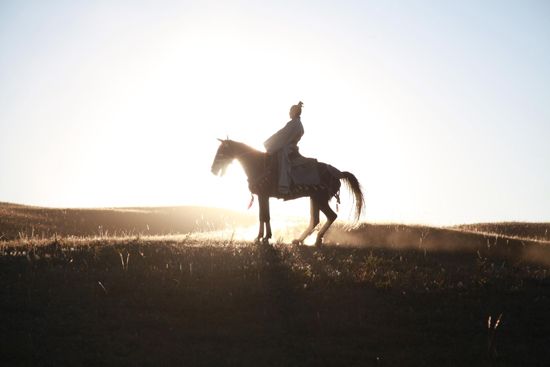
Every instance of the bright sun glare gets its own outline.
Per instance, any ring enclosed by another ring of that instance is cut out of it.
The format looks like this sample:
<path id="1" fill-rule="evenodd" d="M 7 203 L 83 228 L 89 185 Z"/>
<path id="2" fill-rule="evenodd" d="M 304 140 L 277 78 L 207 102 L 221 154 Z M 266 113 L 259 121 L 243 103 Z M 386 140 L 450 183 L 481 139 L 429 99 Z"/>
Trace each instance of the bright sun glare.
<path id="1" fill-rule="evenodd" d="M 135 28 L 133 17 L 123 16 L 121 24 L 107 21 L 103 33 L 88 33 L 98 14 L 89 13 L 82 23 L 80 38 L 91 42 L 70 38 L 41 59 L 49 67 L 48 76 L 39 70 L 28 78 L 38 90 L 34 93 L 46 92 L 33 109 L 25 109 L 19 119 L 48 122 L 49 140 L 29 139 L 24 142 L 39 152 L 36 175 L 53 179 L 27 189 L 27 195 L 35 198 L 33 204 L 70 207 L 188 205 L 201 205 L 245 210 L 250 200 L 246 176 L 237 161 L 232 164 L 223 178 L 215 177 L 209 172 L 218 143 L 216 138 L 231 138 L 263 151 L 263 141 L 287 123 L 289 107 L 302 99 L 305 103 L 303 115 L 305 134 L 300 144 L 302 154 L 356 173 L 362 179 L 356 161 L 349 160 L 358 141 L 349 134 L 350 127 L 363 122 L 357 120 L 365 95 L 352 81 L 358 76 L 337 66 L 346 52 L 335 45 L 328 55 L 324 44 L 290 37 L 290 33 L 280 33 L 280 22 L 266 22 L 237 12 L 230 17 L 209 12 L 175 23 L 159 23 L 147 28 Z M 310 214 L 308 199 L 285 202 L 272 199 L 272 215 L 306 217 Z M 340 218 L 346 219 L 348 201 L 344 195 Z M 60 175 L 51 175 L 60 165 L 65 169 Z"/>
<path id="2" fill-rule="evenodd" d="M 224 178 L 214 177 L 209 171 L 219 142 L 215 139 L 228 137 L 263 151 L 263 142 L 289 120 L 288 108 L 302 99 L 305 104 L 302 116 L 305 133 L 299 145 L 302 154 L 354 174 L 362 185 L 367 199 L 364 220 L 440 224 L 511 220 L 539 221 L 548 217 L 547 192 L 550 177 L 541 167 L 548 167 L 548 50 L 542 46 L 547 37 L 547 22 L 534 5 L 502 6 L 510 12 L 494 12 L 490 5 L 461 4 L 440 6 L 403 3 L 400 7 L 358 2 L 335 7 L 329 3 L 282 3 L 205 1 L 162 2 L 158 4 L 99 2 L 14 3 L 0 11 L 2 57 L 0 76 L 1 183 L 2 200 L 34 205 L 61 207 L 112 207 L 194 205 L 246 210 L 250 197 L 243 169 L 233 162 Z M 307 199 L 288 202 L 272 200 L 273 216 L 309 217 L 309 203 Z M 343 192 L 339 219 L 350 219 L 351 199 Z M 487 18 L 487 27 L 471 27 L 471 19 Z"/>
<path id="3" fill-rule="evenodd" d="M 37 108 L 29 111 L 30 119 L 79 121 L 78 127 L 59 125 L 56 136 L 63 145 L 52 142 L 44 157 L 45 163 L 39 166 L 43 175 L 48 175 L 60 149 L 71 150 L 71 155 L 62 154 L 62 164 L 72 175 L 70 180 L 55 177 L 44 185 L 35 187 L 34 195 L 43 199 L 38 204 L 58 206 L 113 206 L 204 205 L 245 211 L 250 199 L 246 177 L 238 162 L 231 163 L 224 178 L 214 177 L 209 171 L 218 143 L 216 139 L 228 137 L 262 150 L 264 140 L 287 123 L 289 107 L 302 99 L 305 103 L 302 119 L 305 127 L 305 134 L 300 144 L 301 153 L 357 174 L 359 167 L 349 159 L 357 142 L 346 132 L 360 113 L 362 93 L 346 81 L 350 76 L 335 66 L 337 53 L 328 56 L 321 44 L 289 42 L 286 36 L 270 30 L 268 25 L 263 33 L 250 32 L 237 24 L 198 18 L 175 28 L 158 28 L 155 34 L 147 33 L 118 30 L 118 44 L 98 49 L 96 58 L 83 61 L 90 73 L 63 65 L 63 59 L 52 64 L 59 74 L 58 97 L 72 107 L 58 111 L 55 106 L 39 99 Z M 310 202 L 306 199 L 285 202 L 271 199 L 274 216 L 308 217 Z M 344 194 L 339 218 L 350 219 L 351 203 Z M 64 200 L 49 202 L 50 193 L 60 186 L 64 188 Z M 74 139 L 75 134 L 87 137 L 83 141 Z M 337 89 L 346 93 L 334 94 Z"/>

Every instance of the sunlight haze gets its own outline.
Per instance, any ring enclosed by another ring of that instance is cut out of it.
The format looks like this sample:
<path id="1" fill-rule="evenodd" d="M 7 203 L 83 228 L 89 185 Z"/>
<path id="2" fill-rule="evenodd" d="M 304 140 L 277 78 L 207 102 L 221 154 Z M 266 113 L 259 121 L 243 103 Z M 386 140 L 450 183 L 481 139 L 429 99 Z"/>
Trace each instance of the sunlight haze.
<path id="1" fill-rule="evenodd" d="M 264 2 L 242 1 L 3 1 L 0 5 L 0 201 L 55 207 L 89 207 L 190 205 L 213 206 L 245 211 L 250 198 L 245 175 L 236 161 L 223 178 L 209 172 L 220 138 L 228 137 L 263 150 L 262 143 L 288 121 L 288 108 L 302 99 L 305 134 L 299 144 L 301 153 L 355 174 L 363 186 L 366 199 L 365 221 L 449 224 L 496 221 L 550 221 L 550 3 L 543 1 L 420 1 Z M 309 216 L 308 201 L 284 202 L 272 199 L 273 215 Z M 344 193 L 339 218 L 348 219 L 351 199 Z"/>

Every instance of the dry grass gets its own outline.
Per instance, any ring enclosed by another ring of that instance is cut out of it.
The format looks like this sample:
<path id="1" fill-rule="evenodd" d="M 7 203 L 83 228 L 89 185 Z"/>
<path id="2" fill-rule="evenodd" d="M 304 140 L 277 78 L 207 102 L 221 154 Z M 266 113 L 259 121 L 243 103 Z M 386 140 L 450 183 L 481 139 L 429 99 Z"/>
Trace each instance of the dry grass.
<path id="1" fill-rule="evenodd" d="M 458 230 L 415 226 L 363 224 L 353 229 L 336 226 L 327 239 L 331 242 L 324 248 L 290 246 L 286 240 L 265 247 L 243 240 L 240 232 L 167 234 L 157 233 L 129 233 L 112 236 L 110 231 L 88 235 L 46 237 L 24 234 L 0 241 L 0 311 L 3 316 L 0 345 L 5 365 L 344 365 L 549 365 L 550 359 L 545 349 L 550 339 L 550 280 L 546 263 L 524 255 L 535 250 L 546 256 L 547 243 Z"/>

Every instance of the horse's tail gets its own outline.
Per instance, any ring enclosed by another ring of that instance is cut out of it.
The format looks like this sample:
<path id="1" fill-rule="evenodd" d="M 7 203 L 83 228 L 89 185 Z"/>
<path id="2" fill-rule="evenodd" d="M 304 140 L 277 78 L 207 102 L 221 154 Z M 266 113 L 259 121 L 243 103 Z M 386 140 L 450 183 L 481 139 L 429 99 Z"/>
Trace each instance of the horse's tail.
<path id="1" fill-rule="evenodd" d="M 353 193 L 355 206 L 355 220 L 358 221 L 362 212 L 364 208 L 364 197 L 361 186 L 356 177 L 350 172 L 345 171 L 341 173 L 340 179 L 343 180 L 349 190 Z"/>

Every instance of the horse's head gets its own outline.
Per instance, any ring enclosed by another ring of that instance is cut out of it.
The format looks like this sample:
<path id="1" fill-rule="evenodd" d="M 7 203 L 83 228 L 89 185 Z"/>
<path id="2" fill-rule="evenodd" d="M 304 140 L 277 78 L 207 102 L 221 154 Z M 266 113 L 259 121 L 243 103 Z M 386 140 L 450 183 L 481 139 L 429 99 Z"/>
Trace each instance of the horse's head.
<path id="1" fill-rule="evenodd" d="M 213 162 L 211 170 L 214 175 L 219 175 L 223 176 L 224 175 L 228 165 L 232 162 L 235 157 L 235 153 L 232 145 L 232 141 L 228 139 L 224 140 L 218 139 L 221 143 L 218 149 Z"/>

